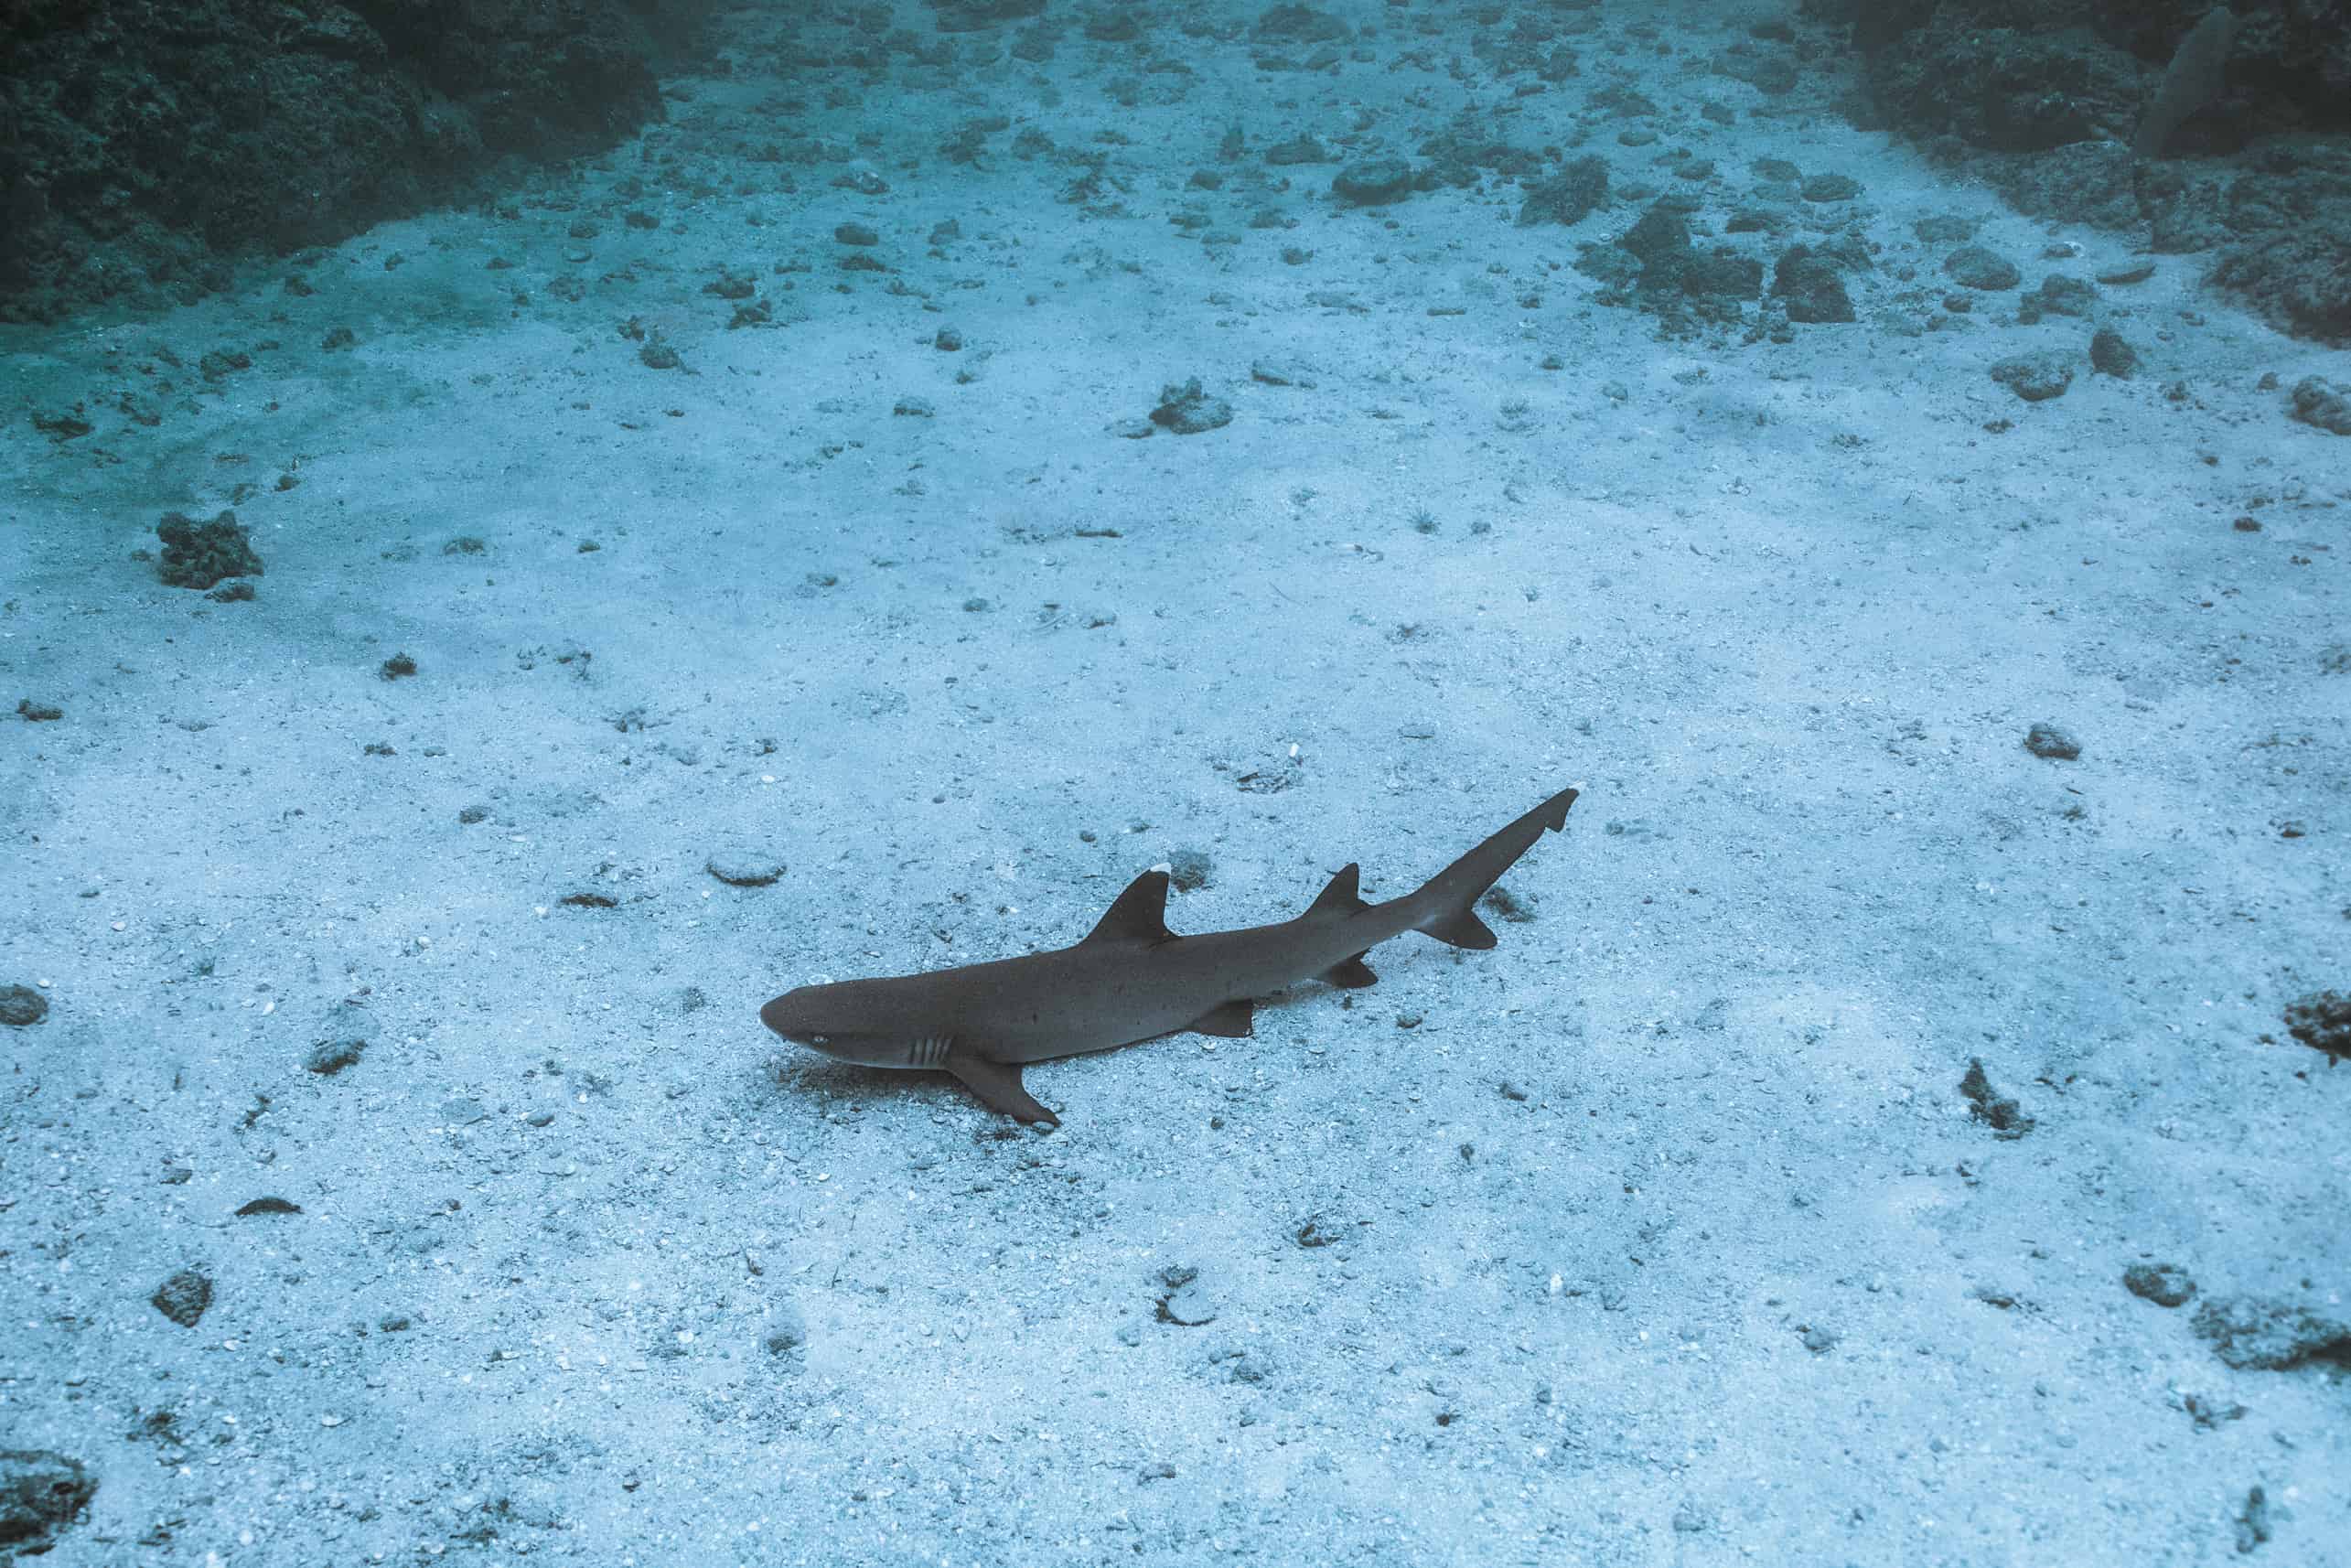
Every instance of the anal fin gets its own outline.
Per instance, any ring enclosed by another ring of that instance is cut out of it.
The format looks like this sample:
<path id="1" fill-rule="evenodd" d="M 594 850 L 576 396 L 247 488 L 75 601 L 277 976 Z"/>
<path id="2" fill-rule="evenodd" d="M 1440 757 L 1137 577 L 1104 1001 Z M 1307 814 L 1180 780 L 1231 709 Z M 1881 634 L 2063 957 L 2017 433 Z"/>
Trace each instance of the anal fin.
<path id="1" fill-rule="evenodd" d="M 1319 978 L 1336 986 L 1353 989 L 1370 986 L 1376 983 L 1378 977 L 1364 961 L 1364 953 L 1358 953 L 1326 971 Z"/>
<path id="2" fill-rule="evenodd" d="M 1250 999 L 1242 998 L 1221 1004 L 1186 1026 L 1192 1032 L 1224 1037 L 1240 1037 L 1252 1035 L 1254 1002 Z"/>
<path id="3" fill-rule="evenodd" d="M 1022 1080 L 1023 1066 L 1018 1063 L 1001 1063 L 982 1058 L 958 1047 L 940 1064 L 944 1069 L 959 1079 L 979 1099 L 993 1110 L 1014 1116 L 1025 1123 L 1045 1122 L 1058 1127 L 1058 1117 L 1027 1093 Z"/>
<path id="4" fill-rule="evenodd" d="M 1465 908 L 1435 918 L 1417 927 L 1421 932 L 1457 948 L 1478 950 L 1492 950 L 1497 944 L 1496 935 L 1470 908 Z"/>

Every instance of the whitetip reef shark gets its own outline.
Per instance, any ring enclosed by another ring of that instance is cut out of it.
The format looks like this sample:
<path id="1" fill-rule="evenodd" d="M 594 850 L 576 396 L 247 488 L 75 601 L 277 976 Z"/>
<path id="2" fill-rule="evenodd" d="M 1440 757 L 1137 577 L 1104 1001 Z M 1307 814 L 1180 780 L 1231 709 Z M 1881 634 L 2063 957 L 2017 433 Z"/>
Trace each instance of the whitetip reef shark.
<path id="1" fill-rule="evenodd" d="M 918 974 L 805 985 L 765 1003 L 759 1017 L 777 1035 L 842 1061 L 878 1068 L 945 1070 L 987 1105 L 1027 1123 L 1060 1122 L 1023 1087 L 1023 1068 L 1036 1062 L 1098 1051 L 1184 1031 L 1229 1038 L 1251 1035 L 1255 1000 L 1312 977 L 1348 989 L 1369 986 L 1377 978 L 1363 960 L 1369 948 L 1411 929 L 1461 949 L 1491 950 L 1497 937 L 1472 909 L 1475 903 L 1547 830 L 1560 831 L 1579 791 L 1567 788 L 1490 836 L 1410 895 L 1373 905 L 1358 896 L 1358 865 L 1347 864 L 1301 916 L 1274 924 L 1185 937 L 1169 932 L 1164 920 L 1169 874 L 1147 870 L 1128 886 L 1084 940 L 1068 948 Z"/>

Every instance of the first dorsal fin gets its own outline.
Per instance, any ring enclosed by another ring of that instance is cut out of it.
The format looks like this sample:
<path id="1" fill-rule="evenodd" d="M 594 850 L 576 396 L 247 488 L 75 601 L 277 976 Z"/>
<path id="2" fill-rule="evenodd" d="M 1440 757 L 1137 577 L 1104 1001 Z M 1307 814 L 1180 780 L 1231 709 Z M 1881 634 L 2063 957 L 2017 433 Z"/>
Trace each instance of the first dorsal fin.
<path id="1" fill-rule="evenodd" d="M 1086 943 L 1118 941 L 1164 941 L 1173 939 L 1165 923 L 1165 906 L 1170 878 L 1165 871 L 1151 870 L 1142 874 L 1121 894 L 1085 939 Z"/>
<path id="2" fill-rule="evenodd" d="M 1369 907 L 1360 896 L 1358 888 L 1359 870 L 1358 863 L 1349 863 L 1339 871 L 1309 908 L 1307 915 L 1332 913 L 1349 915 Z"/>

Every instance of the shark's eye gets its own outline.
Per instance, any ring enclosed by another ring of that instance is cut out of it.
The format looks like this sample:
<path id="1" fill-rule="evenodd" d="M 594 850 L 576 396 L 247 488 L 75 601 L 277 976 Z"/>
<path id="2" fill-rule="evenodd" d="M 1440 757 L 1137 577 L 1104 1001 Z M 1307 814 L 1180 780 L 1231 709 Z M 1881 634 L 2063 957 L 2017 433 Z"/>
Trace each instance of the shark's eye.
<path id="1" fill-rule="evenodd" d="M 810 1036 L 811 1044 L 820 1047 L 831 1044 L 831 1036 L 823 1034 L 816 1034 Z"/>

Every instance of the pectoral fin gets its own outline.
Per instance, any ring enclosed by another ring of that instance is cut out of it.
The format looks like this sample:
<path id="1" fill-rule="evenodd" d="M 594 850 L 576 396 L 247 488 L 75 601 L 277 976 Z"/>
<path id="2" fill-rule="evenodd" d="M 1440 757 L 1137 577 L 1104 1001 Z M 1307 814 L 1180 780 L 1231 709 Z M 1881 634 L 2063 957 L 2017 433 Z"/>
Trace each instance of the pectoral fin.
<path id="1" fill-rule="evenodd" d="M 1028 1094 L 1022 1081 L 1023 1064 L 996 1062 L 984 1059 L 958 1047 L 939 1065 L 961 1080 L 981 1101 L 993 1110 L 1009 1114 L 1025 1123 L 1044 1122 L 1058 1127 L 1058 1117 Z"/>

